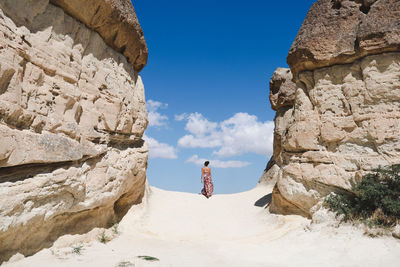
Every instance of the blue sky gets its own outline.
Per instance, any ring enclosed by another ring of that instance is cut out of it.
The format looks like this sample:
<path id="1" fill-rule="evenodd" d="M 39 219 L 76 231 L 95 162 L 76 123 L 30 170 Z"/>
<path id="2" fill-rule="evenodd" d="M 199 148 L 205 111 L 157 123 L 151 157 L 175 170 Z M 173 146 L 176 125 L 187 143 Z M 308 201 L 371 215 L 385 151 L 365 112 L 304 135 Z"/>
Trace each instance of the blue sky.
<path id="1" fill-rule="evenodd" d="M 254 0 L 242 1 L 208 0 L 196 1 L 134 0 L 133 4 L 144 32 L 149 51 L 148 63 L 141 73 L 145 87 L 150 123 L 145 135 L 150 147 L 150 156 L 147 175 L 150 185 L 169 190 L 197 193 L 201 188 L 200 180 L 201 164 L 207 158 L 213 171 L 214 190 L 216 194 L 234 193 L 249 190 L 255 186 L 272 153 L 272 137 L 274 113 L 270 107 L 268 97 L 269 92 L 268 83 L 276 67 L 287 67 L 286 58 L 289 49 L 313 0 L 269 1 Z"/>

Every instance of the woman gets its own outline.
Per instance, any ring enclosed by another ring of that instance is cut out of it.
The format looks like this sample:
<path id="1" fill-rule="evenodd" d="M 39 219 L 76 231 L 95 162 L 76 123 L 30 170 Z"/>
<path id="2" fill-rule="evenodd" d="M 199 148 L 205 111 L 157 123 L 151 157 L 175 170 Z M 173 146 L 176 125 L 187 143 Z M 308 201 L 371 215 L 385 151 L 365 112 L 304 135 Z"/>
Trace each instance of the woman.
<path id="1" fill-rule="evenodd" d="M 201 180 L 202 184 L 204 181 L 204 186 L 201 192 L 202 194 L 208 198 L 212 196 L 213 190 L 213 185 L 211 177 L 211 169 L 207 166 L 209 165 L 209 161 L 207 161 L 204 163 L 204 167 L 202 169 Z"/>

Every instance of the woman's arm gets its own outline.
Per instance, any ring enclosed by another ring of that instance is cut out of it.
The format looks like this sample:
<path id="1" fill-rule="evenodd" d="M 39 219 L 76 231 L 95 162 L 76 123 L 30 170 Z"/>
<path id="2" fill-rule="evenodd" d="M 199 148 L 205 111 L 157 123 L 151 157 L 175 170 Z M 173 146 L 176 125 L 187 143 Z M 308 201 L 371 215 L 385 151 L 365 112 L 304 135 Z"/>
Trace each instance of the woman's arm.
<path id="1" fill-rule="evenodd" d="M 204 177 L 204 168 L 202 168 L 201 179 L 201 183 L 203 183 Z"/>

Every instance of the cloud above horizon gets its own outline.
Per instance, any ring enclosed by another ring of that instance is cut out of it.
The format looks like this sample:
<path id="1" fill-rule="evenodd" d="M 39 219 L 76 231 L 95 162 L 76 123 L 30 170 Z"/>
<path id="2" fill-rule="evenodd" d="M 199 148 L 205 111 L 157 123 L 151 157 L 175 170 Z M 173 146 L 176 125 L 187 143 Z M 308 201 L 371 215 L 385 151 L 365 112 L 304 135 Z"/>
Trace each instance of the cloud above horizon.
<path id="1" fill-rule="evenodd" d="M 229 161 L 223 161 L 215 159 L 211 159 L 199 158 L 198 155 L 194 155 L 188 159 L 187 159 L 186 163 L 187 162 L 193 163 L 199 166 L 203 166 L 204 162 L 208 160 L 210 161 L 210 165 L 211 167 L 220 168 L 239 168 L 247 166 L 251 164 L 250 162 L 242 161 L 237 161 L 233 160 Z"/>
<path id="2" fill-rule="evenodd" d="M 152 158 L 175 159 L 178 157 L 176 148 L 166 143 L 161 142 L 145 134 L 143 138 L 147 143 L 149 147 L 149 157 Z M 149 99 L 146 104 L 148 111 L 149 127 L 166 127 L 168 122 L 168 118 L 166 115 L 162 115 L 159 111 L 159 109 L 165 109 L 169 106 L 167 104 Z"/>
<path id="3" fill-rule="evenodd" d="M 175 121 L 184 121 L 186 134 L 181 135 L 176 146 L 157 140 L 150 136 L 145 135 L 143 138 L 148 143 L 150 152 L 150 158 L 155 158 L 174 159 L 178 158 L 177 147 L 186 148 L 205 148 L 212 149 L 211 157 L 217 157 L 213 162 L 213 166 L 219 168 L 238 168 L 248 166 L 250 163 L 246 161 L 234 160 L 227 160 L 223 161 L 218 158 L 226 158 L 239 156 L 249 153 L 253 153 L 268 156 L 272 155 L 273 145 L 273 135 L 274 125 L 273 121 L 260 121 L 256 116 L 241 112 L 236 114 L 225 120 L 217 122 L 209 120 L 200 113 L 194 112 L 175 115 Z M 149 127 L 154 128 L 158 128 L 162 127 L 169 128 L 169 118 L 159 110 L 168 108 L 168 104 L 149 99 L 147 102 L 147 107 L 149 111 Z M 197 153 L 193 153 L 195 154 L 186 161 L 198 165 L 202 165 L 205 160 L 198 157 Z"/>
<path id="4" fill-rule="evenodd" d="M 221 157 L 227 157 L 238 156 L 247 153 L 254 153 L 268 156 L 272 154 L 273 146 L 273 141 L 274 121 L 268 121 L 262 122 L 258 120 L 257 116 L 246 113 L 236 113 L 230 118 L 221 122 L 212 122 L 205 118 L 202 114 L 196 112 L 189 114 L 183 114 L 175 116 L 175 120 L 187 120 L 185 130 L 190 133 L 185 135 L 178 140 L 178 146 L 185 148 L 215 148 L 212 154 Z"/>
<path id="5" fill-rule="evenodd" d="M 158 110 L 160 109 L 164 109 L 168 107 L 168 104 L 163 103 L 158 101 L 155 101 L 150 99 L 146 101 L 146 105 L 148 112 L 148 114 L 149 126 L 154 127 L 154 126 L 159 127 L 164 126 L 167 124 L 168 118 L 167 116 L 161 114 Z"/>
<path id="6" fill-rule="evenodd" d="M 144 135 L 143 138 L 148 144 L 149 146 L 149 158 L 153 158 L 176 159 L 178 157 L 177 154 L 176 148 L 173 147 L 166 143 L 162 143 L 151 137 Z"/>

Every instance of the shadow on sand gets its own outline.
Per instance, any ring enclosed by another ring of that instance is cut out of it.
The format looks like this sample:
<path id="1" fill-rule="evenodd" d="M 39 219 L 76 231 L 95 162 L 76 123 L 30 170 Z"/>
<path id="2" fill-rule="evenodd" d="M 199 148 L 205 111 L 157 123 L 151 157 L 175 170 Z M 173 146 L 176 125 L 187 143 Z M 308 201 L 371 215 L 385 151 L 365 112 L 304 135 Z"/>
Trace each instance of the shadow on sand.
<path id="1" fill-rule="evenodd" d="M 268 194 L 262 197 L 255 202 L 254 205 L 258 207 L 262 207 L 267 208 L 269 205 L 271 201 L 272 197 L 272 193 Z"/>

